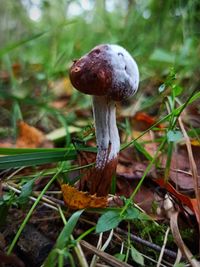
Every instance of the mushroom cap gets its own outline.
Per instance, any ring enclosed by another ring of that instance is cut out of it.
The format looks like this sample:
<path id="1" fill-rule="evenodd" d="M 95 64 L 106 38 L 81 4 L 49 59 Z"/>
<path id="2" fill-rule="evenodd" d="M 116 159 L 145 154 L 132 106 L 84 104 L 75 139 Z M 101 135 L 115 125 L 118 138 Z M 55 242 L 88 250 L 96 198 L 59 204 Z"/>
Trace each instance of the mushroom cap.
<path id="1" fill-rule="evenodd" d="M 70 74 L 69 74 L 72 85 L 78 90 L 86 94 L 101 96 L 107 96 L 116 101 L 120 101 L 129 97 L 133 95 L 137 91 L 139 82 L 139 73 L 138 68 L 136 63 L 129 53 L 122 47 L 118 45 L 103 44 L 97 46 L 88 53 L 79 59 L 74 62 L 70 69 Z"/>

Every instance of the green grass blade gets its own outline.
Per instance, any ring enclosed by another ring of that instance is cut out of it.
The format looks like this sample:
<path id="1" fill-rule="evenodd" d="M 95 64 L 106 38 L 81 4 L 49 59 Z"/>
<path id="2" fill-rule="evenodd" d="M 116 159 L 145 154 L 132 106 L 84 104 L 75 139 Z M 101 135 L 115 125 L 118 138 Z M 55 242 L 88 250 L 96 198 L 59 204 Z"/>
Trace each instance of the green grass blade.
<path id="1" fill-rule="evenodd" d="M 84 210 L 79 210 L 72 214 L 72 215 L 68 221 L 67 223 L 66 220 L 63 216 L 63 215 L 61 216 L 64 220 L 65 225 L 58 237 L 54 248 L 49 254 L 46 260 L 45 259 L 44 267 L 48 267 L 53 265 L 54 264 L 55 266 L 55 262 L 58 256 L 60 256 L 55 252 L 62 251 L 63 251 L 65 247 L 67 247 L 69 241 L 71 237 L 71 235 L 77 223 L 79 218 Z M 68 255 L 69 258 L 70 254 L 70 252 Z M 59 209 L 60 211 L 62 210 L 60 209 Z M 59 261 L 59 258 L 58 259 Z"/>
<path id="2" fill-rule="evenodd" d="M 56 243 L 55 247 L 59 249 L 63 249 L 66 245 L 68 240 L 69 240 L 72 233 L 76 225 L 79 218 L 83 212 L 85 210 L 79 210 L 72 214 L 72 215 L 64 227 L 59 236 L 56 242 Z"/>
<path id="3" fill-rule="evenodd" d="M 76 154 L 75 150 L 70 150 L 72 151 L 51 152 L 47 152 L 29 153 L 11 156 L 5 156 L 0 158 L 0 169 L 4 169 L 17 167 L 28 166 L 32 166 L 39 165 L 56 162 L 60 161 L 71 160 L 75 159 L 76 158 Z"/>
<path id="4" fill-rule="evenodd" d="M 152 156 L 147 152 L 149 151 L 146 151 L 146 150 L 140 143 L 135 140 L 134 145 L 138 151 L 142 153 L 146 158 L 147 159 L 151 161 L 152 160 Z"/>
<path id="5" fill-rule="evenodd" d="M 0 155 L 14 155 L 30 153 L 47 152 L 49 153 L 54 152 L 63 152 L 67 153 L 75 150 L 71 149 L 63 148 L 0 148 Z"/>
<path id="6" fill-rule="evenodd" d="M 10 44 L 7 46 L 1 49 L 0 50 L 0 57 L 1 57 L 5 54 L 9 52 L 18 47 L 19 47 L 24 44 L 40 37 L 46 33 L 46 31 L 44 31 L 39 33 L 38 33 L 31 36 L 25 38 L 17 42 Z"/>
<path id="7" fill-rule="evenodd" d="M 169 142 L 168 144 L 167 153 L 167 159 L 165 167 L 165 171 L 164 174 L 165 172 L 164 178 L 165 176 L 165 181 L 167 182 L 169 178 L 170 169 L 172 158 L 173 151 L 174 145 L 174 143 L 173 142 Z"/>

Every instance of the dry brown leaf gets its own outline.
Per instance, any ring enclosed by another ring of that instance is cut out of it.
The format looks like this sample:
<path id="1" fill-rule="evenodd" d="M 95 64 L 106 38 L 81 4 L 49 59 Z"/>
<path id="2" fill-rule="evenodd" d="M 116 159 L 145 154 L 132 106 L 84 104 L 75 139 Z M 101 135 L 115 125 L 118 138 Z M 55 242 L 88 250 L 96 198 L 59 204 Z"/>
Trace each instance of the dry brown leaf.
<path id="1" fill-rule="evenodd" d="M 177 147 L 177 151 L 173 153 L 171 161 L 170 171 L 169 178 L 180 190 L 184 190 L 185 192 L 189 191 L 194 190 L 194 182 L 191 171 L 189 161 L 187 150 L 185 145 L 182 145 Z M 200 147 L 196 146 L 192 146 L 192 149 L 195 161 L 197 166 L 198 177 L 199 185 L 200 183 Z M 166 156 L 165 158 L 163 157 L 162 165 L 164 169 L 166 165 Z"/>
<path id="2" fill-rule="evenodd" d="M 141 130 L 145 130 L 150 127 L 157 122 L 155 117 L 153 117 L 148 114 L 144 112 L 137 112 L 133 118 L 137 123 L 137 127 L 139 122 L 140 124 Z M 163 127 L 163 125 L 159 124 L 158 123 L 157 127 L 162 129 Z"/>
<path id="3" fill-rule="evenodd" d="M 185 205 L 192 210 L 195 214 L 198 222 L 200 222 L 200 217 L 197 206 L 197 200 L 193 198 L 193 199 L 183 194 L 182 194 L 175 189 L 169 182 L 164 182 L 166 181 L 162 178 L 158 178 L 153 180 L 162 187 L 163 187 L 170 193 L 174 196 L 175 196 L 178 201 L 183 205 Z"/>
<path id="4" fill-rule="evenodd" d="M 52 144 L 48 141 L 46 139 L 45 135 L 39 130 L 34 127 L 31 126 L 22 121 L 19 121 L 18 126 L 19 130 L 19 134 L 16 143 L 16 147 L 24 148 L 28 147 L 28 148 L 47 147 L 52 147 Z"/>
<path id="5" fill-rule="evenodd" d="M 152 157 L 154 156 L 156 152 L 158 147 L 158 143 L 153 140 L 156 138 L 156 137 L 153 131 L 150 131 L 146 133 L 142 136 L 140 131 L 135 131 L 135 129 L 126 141 L 126 135 L 122 136 L 122 141 L 125 142 L 129 142 L 133 140 L 133 139 L 137 139 L 139 137 L 138 141 L 144 148 Z M 133 156 L 133 153 L 132 155 L 129 156 Z M 123 153 L 125 151 L 124 149 Z M 126 150 L 127 152 L 127 149 Z"/>
<path id="6" fill-rule="evenodd" d="M 64 184 L 60 186 L 62 191 L 65 204 L 71 209 L 77 210 L 75 209 L 94 208 L 102 208 L 106 207 L 108 202 L 107 197 L 96 197 L 96 195 L 91 195 L 87 192 L 79 191 L 75 188 L 67 184 Z"/>

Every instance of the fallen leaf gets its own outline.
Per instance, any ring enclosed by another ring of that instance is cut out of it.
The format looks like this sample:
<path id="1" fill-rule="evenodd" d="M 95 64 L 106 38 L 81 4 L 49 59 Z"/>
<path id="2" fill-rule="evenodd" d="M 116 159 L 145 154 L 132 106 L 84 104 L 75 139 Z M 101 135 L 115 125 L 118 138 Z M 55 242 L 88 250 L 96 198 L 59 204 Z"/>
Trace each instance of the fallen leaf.
<path id="1" fill-rule="evenodd" d="M 187 192 L 194 190 L 194 181 L 191 173 L 188 155 L 188 153 L 185 145 L 182 145 L 177 148 L 177 151 L 173 153 L 171 161 L 170 171 L 169 178 L 178 188 Z M 197 168 L 198 174 L 198 180 L 200 184 L 200 150 L 198 146 L 193 146 L 192 149 Z M 166 159 L 163 159 L 163 168 L 165 168 L 166 164 Z"/>
<path id="2" fill-rule="evenodd" d="M 138 112 L 137 114 L 136 112 L 135 118 L 137 121 L 141 121 L 146 122 L 149 126 L 153 125 L 156 121 L 155 118 L 154 118 L 146 113 L 144 112 Z"/>
<path id="3" fill-rule="evenodd" d="M 184 123 L 186 123 L 188 125 L 192 126 L 194 128 L 199 128 L 200 126 L 200 119 L 199 121 L 200 111 L 199 107 L 200 105 L 200 99 L 197 99 L 197 100 L 186 107 L 183 118 Z"/>
<path id="4" fill-rule="evenodd" d="M 169 182 L 164 182 L 166 181 L 162 178 L 154 179 L 154 181 L 162 187 L 163 187 L 170 193 L 174 196 L 177 197 L 175 198 L 181 202 L 179 203 L 181 203 L 189 208 L 195 213 L 196 217 L 198 222 L 200 222 L 200 215 L 198 211 L 197 202 L 198 201 L 194 198 L 191 198 L 183 194 L 182 194 L 175 189 Z"/>
<path id="5" fill-rule="evenodd" d="M 157 122 L 157 119 L 144 112 L 137 112 L 133 118 L 132 116 L 132 123 L 135 129 L 137 129 L 141 131 L 143 131 L 147 129 Z M 157 124 L 159 125 L 155 126 L 161 129 L 163 129 L 164 126 L 161 124 Z"/>
<path id="6" fill-rule="evenodd" d="M 143 183 L 140 189 L 137 193 L 134 198 L 134 202 L 148 214 L 152 216 L 152 206 L 155 199 L 153 190 L 144 183 Z M 117 179 L 117 185 L 116 194 L 120 196 L 124 196 L 127 198 L 129 198 L 138 184 L 140 180 L 139 178 L 134 178 L 132 179 L 125 176 L 118 176 Z"/>
<path id="7" fill-rule="evenodd" d="M 66 129 L 63 127 L 59 128 L 58 128 L 52 131 L 46 135 L 47 140 L 54 141 L 61 139 L 66 137 Z M 68 132 L 71 134 L 76 133 L 80 131 L 80 128 L 72 125 L 73 126 L 68 126 Z"/>
<path id="8" fill-rule="evenodd" d="M 22 121 L 19 121 L 18 124 L 19 134 L 16 143 L 16 147 L 24 148 L 28 147 L 28 148 L 47 147 L 52 147 L 52 144 L 48 141 L 46 139 L 45 135 L 39 130 L 34 127 L 33 127 Z"/>
<path id="9" fill-rule="evenodd" d="M 94 208 L 103 208 L 107 206 L 107 201 L 108 203 L 107 197 L 96 197 L 96 195 L 91 195 L 87 192 L 79 191 L 75 188 L 67 184 L 64 184 L 60 186 L 62 191 L 65 204 L 71 209 L 75 209 Z"/>

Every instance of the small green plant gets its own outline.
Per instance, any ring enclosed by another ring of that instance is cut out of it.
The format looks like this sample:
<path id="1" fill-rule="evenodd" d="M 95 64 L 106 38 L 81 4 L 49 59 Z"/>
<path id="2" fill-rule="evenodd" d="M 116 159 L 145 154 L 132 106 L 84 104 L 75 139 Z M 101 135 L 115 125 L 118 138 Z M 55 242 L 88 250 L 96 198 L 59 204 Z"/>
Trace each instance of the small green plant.
<path id="1" fill-rule="evenodd" d="M 146 215 L 141 212 L 135 207 L 133 205 L 129 205 L 127 209 L 124 212 L 122 208 L 114 208 L 105 212 L 99 219 L 97 223 L 96 230 L 97 233 L 105 232 L 106 231 L 116 228 L 119 224 L 121 222 L 124 220 L 130 221 L 135 220 L 150 220 L 150 218 Z"/>
<path id="2" fill-rule="evenodd" d="M 57 266 L 56 265 L 57 263 L 59 267 L 60 267 L 64 266 L 65 260 L 69 261 L 71 266 L 76 266 L 72 255 L 71 249 L 77 246 L 76 242 L 72 239 L 71 235 L 74 229 L 83 211 L 84 210 L 80 210 L 72 214 L 67 223 L 64 218 L 64 221 L 65 225 L 63 229 L 60 233 L 56 241 L 55 245 L 53 249 L 50 253 L 45 261 L 44 266 L 45 267 Z"/>

